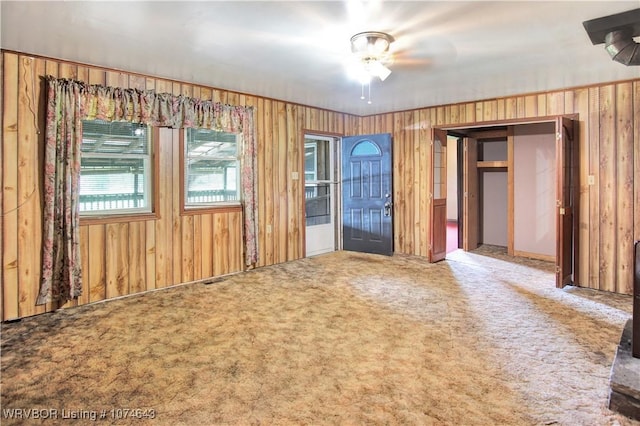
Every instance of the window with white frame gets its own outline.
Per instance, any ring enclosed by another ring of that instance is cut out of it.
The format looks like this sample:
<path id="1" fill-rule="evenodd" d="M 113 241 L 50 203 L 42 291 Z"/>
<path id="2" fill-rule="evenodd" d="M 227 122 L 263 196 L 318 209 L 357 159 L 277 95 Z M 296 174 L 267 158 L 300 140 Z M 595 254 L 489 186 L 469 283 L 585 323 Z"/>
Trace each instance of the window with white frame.
<path id="1" fill-rule="evenodd" d="M 184 203 L 186 208 L 192 208 L 231 204 L 238 204 L 240 200 L 240 161 L 242 137 L 238 134 L 223 132 L 206 129 L 198 129 L 188 128 L 186 132 L 186 139 L 184 146 L 185 165 L 184 170 Z"/>
<path id="2" fill-rule="evenodd" d="M 152 212 L 152 185 L 153 177 L 151 133 L 150 127 L 142 124 L 126 122 L 109 122 L 97 120 L 84 120 L 82 125 L 81 165 L 79 191 L 80 215 L 131 214 Z"/>

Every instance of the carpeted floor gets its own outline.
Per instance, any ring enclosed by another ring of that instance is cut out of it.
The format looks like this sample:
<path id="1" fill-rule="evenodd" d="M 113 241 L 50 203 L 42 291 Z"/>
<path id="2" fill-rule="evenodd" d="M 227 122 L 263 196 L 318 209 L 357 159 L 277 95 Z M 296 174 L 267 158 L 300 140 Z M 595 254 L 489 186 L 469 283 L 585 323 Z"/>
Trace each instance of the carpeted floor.
<path id="1" fill-rule="evenodd" d="M 214 425 L 364 424 L 443 425 L 638 425 L 606 409 L 610 368 L 624 323 L 631 316 L 631 297 L 575 288 L 555 289 L 551 265 L 526 259 L 515 263 L 498 251 L 487 248 L 470 254 L 459 250 L 449 254 L 446 261 L 431 265 L 421 258 L 399 255 L 388 257 L 348 252 L 338 252 L 237 274 L 211 284 L 191 284 L 147 294 L 53 313 L 2 325 L 1 383 L 2 424 L 92 424 L 93 414 L 101 424 Z M 35 413 L 49 417 L 48 421 L 8 418 Z"/>

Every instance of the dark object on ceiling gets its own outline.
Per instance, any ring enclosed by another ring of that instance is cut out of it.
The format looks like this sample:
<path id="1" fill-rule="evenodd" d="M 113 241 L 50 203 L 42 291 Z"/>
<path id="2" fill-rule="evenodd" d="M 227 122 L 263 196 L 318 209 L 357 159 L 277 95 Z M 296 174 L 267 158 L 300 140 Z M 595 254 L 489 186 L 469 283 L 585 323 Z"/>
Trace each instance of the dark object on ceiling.
<path id="1" fill-rule="evenodd" d="M 640 65 L 640 44 L 634 41 L 633 37 L 640 36 L 640 8 L 624 12 L 583 22 L 583 25 L 594 45 L 602 43 L 605 43 L 605 48 L 612 59 L 625 65 Z"/>

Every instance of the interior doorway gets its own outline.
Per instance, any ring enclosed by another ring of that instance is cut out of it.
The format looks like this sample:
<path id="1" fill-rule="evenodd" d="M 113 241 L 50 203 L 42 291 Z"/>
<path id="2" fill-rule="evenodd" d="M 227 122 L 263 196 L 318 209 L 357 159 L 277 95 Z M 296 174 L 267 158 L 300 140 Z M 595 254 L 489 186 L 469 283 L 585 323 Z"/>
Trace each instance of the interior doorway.
<path id="1" fill-rule="evenodd" d="M 304 173 L 305 195 L 305 245 L 307 257 L 335 251 L 339 248 L 340 235 L 339 231 L 340 223 L 339 219 L 340 205 L 339 170 L 338 163 L 339 138 L 329 136 L 306 134 L 304 140 Z"/>
<path id="2" fill-rule="evenodd" d="M 457 216 L 460 246 L 466 251 L 475 250 L 481 243 L 506 247 L 506 254 L 554 262 L 556 271 L 556 286 L 560 288 L 567 284 L 580 282 L 577 273 L 578 227 L 577 207 L 579 200 L 578 171 L 578 123 L 571 117 L 556 116 L 529 120 L 495 122 L 490 125 L 480 125 L 451 128 L 447 132 L 460 138 L 461 144 L 448 143 L 449 147 L 458 146 L 457 165 L 461 166 L 457 173 L 459 186 L 456 197 L 448 194 L 448 204 L 455 200 L 459 203 Z M 454 185 L 455 179 L 448 179 L 447 185 Z M 451 226 L 448 233 L 453 234 L 455 228 Z M 447 219 L 455 216 L 448 214 Z"/>

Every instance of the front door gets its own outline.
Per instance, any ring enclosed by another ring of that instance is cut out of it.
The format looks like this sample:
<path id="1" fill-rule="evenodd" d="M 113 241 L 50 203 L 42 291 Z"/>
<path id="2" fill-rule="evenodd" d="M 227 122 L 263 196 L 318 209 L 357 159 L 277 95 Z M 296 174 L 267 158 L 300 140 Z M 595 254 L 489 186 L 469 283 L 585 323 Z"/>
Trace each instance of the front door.
<path id="1" fill-rule="evenodd" d="M 346 250 L 387 255 L 392 255 L 393 251 L 392 218 L 392 173 L 391 134 L 377 134 L 342 138 L 342 185 L 343 207 L 343 249 Z"/>

